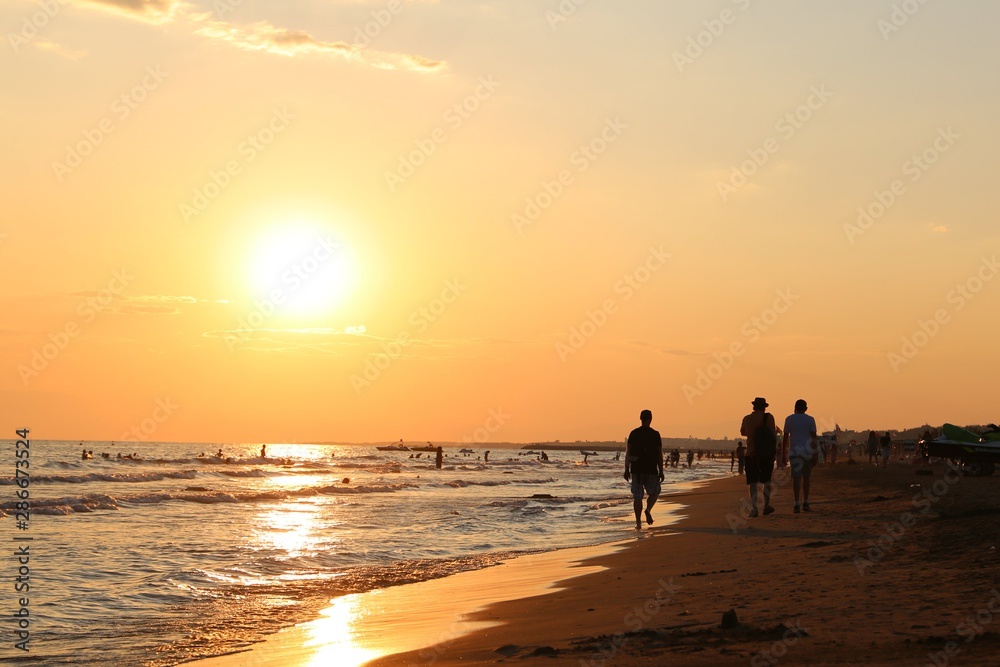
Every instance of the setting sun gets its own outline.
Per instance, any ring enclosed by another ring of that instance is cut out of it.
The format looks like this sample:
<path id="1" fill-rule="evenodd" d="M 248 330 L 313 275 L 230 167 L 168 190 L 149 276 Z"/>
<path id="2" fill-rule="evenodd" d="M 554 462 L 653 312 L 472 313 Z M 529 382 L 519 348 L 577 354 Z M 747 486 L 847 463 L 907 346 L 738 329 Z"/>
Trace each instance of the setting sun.
<path id="1" fill-rule="evenodd" d="M 342 302 L 349 292 L 352 278 L 348 257 L 342 245 L 337 242 L 330 233 L 319 226 L 299 223 L 293 223 L 272 229 L 259 238 L 248 260 L 248 275 L 253 298 L 257 300 L 269 300 L 274 306 L 276 316 L 320 316 L 329 312 Z"/>

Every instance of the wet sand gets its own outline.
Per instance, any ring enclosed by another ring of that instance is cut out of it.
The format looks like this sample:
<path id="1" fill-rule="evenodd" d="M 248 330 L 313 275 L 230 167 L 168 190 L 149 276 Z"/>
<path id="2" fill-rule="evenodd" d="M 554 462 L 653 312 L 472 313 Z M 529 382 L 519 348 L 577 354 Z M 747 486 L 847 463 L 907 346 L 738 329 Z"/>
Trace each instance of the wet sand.
<path id="1" fill-rule="evenodd" d="M 792 514 L 792 486 L 786 475 L 776 474 L 775 514 L 747 520 L 741 504 L 747 487 L 737 478 L 718 480 L 669 499 L 687 505 L 679 524 L 644 529 L 617 547 L 565 551 L 517 559 L 509 564 L 441 580 L 379 591 L 331 614 L 340 620 L 321 626 L 322 620 L 293 628 L 245 653 L 190 664 L 206 667 L 361 665 L 388 667 L 482 665 L 573 666 L 834 664 L 883 665 L 1000 665 L 1000 478 L 966 478 L 937 465 L 929 476 L 917 475 L 915 466 L 891 464 L 887 470 L 843 463 L 815 468 L 811 513 Z M 739 622 L 723 629 L 723 614 L 733 609 Z M 653 518 L 666 518 L 669 507 L 656 507 Z M 374 612 L 376 599 L 384 600 L 381 615 Z M 590 556 L 580 568 L 572 562 Z"/>

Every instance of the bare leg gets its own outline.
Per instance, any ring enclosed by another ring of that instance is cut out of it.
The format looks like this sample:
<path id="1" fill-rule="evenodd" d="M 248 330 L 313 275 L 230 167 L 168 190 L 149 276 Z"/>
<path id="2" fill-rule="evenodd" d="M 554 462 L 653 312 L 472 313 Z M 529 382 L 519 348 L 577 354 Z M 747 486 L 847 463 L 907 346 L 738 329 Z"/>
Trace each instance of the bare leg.
<path id="1" fill-rule="evenodd" d="M 795 477 L 793 479 L 793 484 L 794 502 L 795 506 L 799 506 L 800 494 L 800 490 L 803 484 L 802 479 L 803 478 Z M 808 489 L 808 478 L 804 478 L 806 479 L 805 488 Z M 808 491 L 806 491 L 806 497 L 808 497 Z"/>
<path id="2" fill-rule="evenodd" d="M 810 476 L 806 475 L 802 478 L 803 502 L 808 503 L 809 498 L 810 480 Z M 798 501 L 798 495 L 796 492 L 796 505 Z"/>
<path id="3" fill-rule="evenodd" d="M 633 500 L 635 519 L 636 522 L 635 527 L 636 530 L 641 530 L 642 523 L 641 525 L 642 502 L 641 498 L 638 498 Z"/>
<path id="4" fill-rule="evenodd" d="M 650 495 L 647 500 L 645 515 L 647 523 L 651 525 L 654 523 L 651 513 L 651 509 L 655 504 L 657 500 L 657 496 Z"/>

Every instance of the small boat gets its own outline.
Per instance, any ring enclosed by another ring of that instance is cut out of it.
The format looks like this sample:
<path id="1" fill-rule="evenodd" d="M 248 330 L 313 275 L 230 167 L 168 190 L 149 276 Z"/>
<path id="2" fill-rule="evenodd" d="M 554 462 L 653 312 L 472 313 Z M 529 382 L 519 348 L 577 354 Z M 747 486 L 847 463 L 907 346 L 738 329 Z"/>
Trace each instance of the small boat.
<path id="1" fill-rule="evenodd" d="M 391 444 L 393 445 L 380 446 L 376 446 L 376 449 L 380 451 L 411 451 L 407 446 L 400 444 Z"/>
<path id="2" fill-rule="evenodd" d="M 938 438 L 918 443 L 923 446 L 929 456 L 952 459 L 961 461 L 964 472 L 971 476 L 988 476 L 993 474 L 1000 461 L 1000 430 L 994 426 L 982 436 L 957 426 L 947 423 L 942 426 L 943 435 Z"/>
<path id="3" fill-rule="evenodd" d="M 437 452 L 438 447 L 428 443 L 427 445 L 417 446 L 410 448 L 411 451 L 426 452 Z"/>
<path id="4" fill-rule="evenodd" d="M 459 450 L 459 453 L 466 454 L 470 454 L 474 453 L 474 450 L 466 448 L 464 448 Z"/>

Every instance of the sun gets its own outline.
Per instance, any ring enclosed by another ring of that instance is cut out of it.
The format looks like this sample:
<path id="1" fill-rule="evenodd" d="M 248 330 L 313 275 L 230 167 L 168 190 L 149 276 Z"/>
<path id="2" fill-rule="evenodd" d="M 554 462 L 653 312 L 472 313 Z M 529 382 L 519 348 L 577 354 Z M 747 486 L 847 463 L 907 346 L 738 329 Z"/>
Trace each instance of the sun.
<path id="1" fill-rule="evenodd" d="M 278 315 L 317 316 L 330 312 L 340 304 L 350 291 L 353 274 L 347 252 L 330 231 L 318 225 L 303 223 L 289 223 L 269 230 L 258 239 L 250 255 L 248 266 L 249 280 L 255 301 L 267 300 Z"/>

